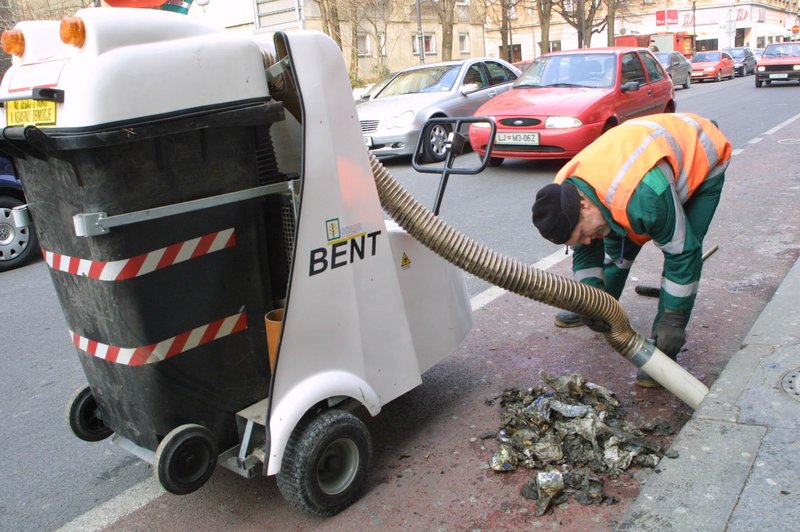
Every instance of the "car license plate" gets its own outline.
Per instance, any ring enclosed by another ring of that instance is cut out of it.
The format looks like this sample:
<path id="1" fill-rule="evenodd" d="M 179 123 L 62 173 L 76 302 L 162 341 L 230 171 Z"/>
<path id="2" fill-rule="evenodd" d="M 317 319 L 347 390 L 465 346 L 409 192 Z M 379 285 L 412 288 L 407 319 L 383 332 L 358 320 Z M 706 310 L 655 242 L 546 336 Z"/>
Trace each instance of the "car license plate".
<path id="1" fill-rule="evenodd" d="M 776 74 L 770 74 L 769 77 L 771 79 L 786 79 L 788 78 L 788 74 L 784 73 L 780 73 Z"/>
<path id="2" fill-rule="evenodd" d="M 691 76 L 698 77 L 703 76 L 703 73 L 701 72 L 692 72 Z"/>
<path id="3" fill-rule="evenodd" d="M 372 146 L 373 144 L 372 137 L 370 136 L 365 136 L 367 135 L 363 136 L 364 142 L 364 144 L 368 147 Z"/>
<path id="4" fill-rule="evenodd" d="M 539 145 L 539 133 L 535 132 L 526 133 L 504 132 L 496 132 L 495 144 L 502 144 L 506 145 L 510 144 L 523 145 Z"/>
<path id="5" fill-rule="evenodd" d="M 12 100 L 5 102 L 7 125 L 12 126 L 32 125 L 37 126 L 56 125 L 56 102 L 52 101 L 24 99 L 22 100 Z"/>

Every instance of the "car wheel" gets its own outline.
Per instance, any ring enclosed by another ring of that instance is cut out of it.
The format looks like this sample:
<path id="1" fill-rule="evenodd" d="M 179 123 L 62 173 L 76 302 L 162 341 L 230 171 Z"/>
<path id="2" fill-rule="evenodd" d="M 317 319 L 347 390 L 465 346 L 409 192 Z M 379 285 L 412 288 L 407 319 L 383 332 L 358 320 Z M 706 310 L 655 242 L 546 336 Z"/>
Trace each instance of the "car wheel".
<path id="1" fill-rule="evenodd" d="M 340 410 L 329 410 L 299 424 L 294 430 L 286 446 L 277 480 L 279 490 L 291 504 L 317 516 L 331 516 L 341 511 L 357 499 L 365 483 L 372 453 L 371 439 L 368 430 L 362 421 L 351 413 Z"/>
<path id="2" fill-rule="evenodd" d="M 0 271 L 6 271 L 21 266 L 33 257 L 38 247 L 38 239 L 32 225 L 25 227 L 18 227 L 13 223 L 12 214 L 12 208 L 23 204 L 21 200 L 8 196 L 0 196 Z"/>
<path id="3" fill-rule="evenodd" d="M 715 82 L 719 82 L 722 80 L 721 71 L 722 70 L 718 71 L 717 70 L 716 76 L 714 79 Z"/>
<path id="4" fill-rule="evenodd" d="M 685 81 L 682 86 L 683 86 L 683 89 L 689 89 L 691 84 L 691 79 L 690 75 L 687 74 Z"/>
<path id="5" fill-rule="evenodd" d="M 490 157 L 488 162 L 488 166 L 491 167 L 497 167 L 501 166 L 504 160 L 504 158 L 498 157 Z"/>
<path id="6" fill-rule="evenodd" d="M 422 144 L 423 156 L 424 161 L 429 163 L 434 162 L 441 162 L 446 158 L 447 152 L 447 140 L 452 128 L 449 124 L 441 123 L 435 123 L 427 126 L 423 129 L 423 140 Z"/>
<path id="7" fill-rule="evenodd" d="M 761 80 L 756 77 L 755 80 L 755 86 L 756 88 L 760 88 L 762 85 L 762 80 Z"/>

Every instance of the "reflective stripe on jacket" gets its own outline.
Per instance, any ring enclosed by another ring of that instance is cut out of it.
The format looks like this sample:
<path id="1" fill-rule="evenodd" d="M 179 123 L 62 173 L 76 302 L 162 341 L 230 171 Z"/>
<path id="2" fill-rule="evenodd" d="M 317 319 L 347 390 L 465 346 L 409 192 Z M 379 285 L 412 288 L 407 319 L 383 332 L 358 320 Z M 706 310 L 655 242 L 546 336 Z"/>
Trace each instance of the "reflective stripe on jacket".
<path id="1" fill-rule="evenodd" d="M 627 212 L 627 206 L 634 191 L 645 175 L 662 160 L 666 160 L 673 170 L 676 193 L 681 204 L 685 203 L 705 180 L 723 173 L 730 160 L 731 148 L 729 141 L 710 120 L 690 113 L 670 113 L 648 116 L 627 121 L 603 135 L 580 152 L 558 172 L 554 181 L 560 183 L 570 176 L 579 177 L 591 185 L 597 193 L 598 198 L 609 210 L 614 220 L 628 232 L 628 238 L 640 245 L 650 240 L 650 236 L 633 232 Z"/>

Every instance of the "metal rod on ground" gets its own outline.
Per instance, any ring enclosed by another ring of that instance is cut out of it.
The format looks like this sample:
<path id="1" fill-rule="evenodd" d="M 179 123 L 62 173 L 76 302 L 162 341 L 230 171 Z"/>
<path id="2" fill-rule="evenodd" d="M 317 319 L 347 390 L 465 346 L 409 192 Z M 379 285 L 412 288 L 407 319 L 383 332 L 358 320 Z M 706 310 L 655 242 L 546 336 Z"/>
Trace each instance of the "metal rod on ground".
<path id="1" fill-rule="evenodd" d="M 635 292 L 640 295 L 647 297 L 660 297 L 660 288 L 658 287 L 638 285 L 635 288 Z M 719 249 L 719 245 L 716 245 L 703 254 L 702 259 L 704 261 L 712 255 Z"/>

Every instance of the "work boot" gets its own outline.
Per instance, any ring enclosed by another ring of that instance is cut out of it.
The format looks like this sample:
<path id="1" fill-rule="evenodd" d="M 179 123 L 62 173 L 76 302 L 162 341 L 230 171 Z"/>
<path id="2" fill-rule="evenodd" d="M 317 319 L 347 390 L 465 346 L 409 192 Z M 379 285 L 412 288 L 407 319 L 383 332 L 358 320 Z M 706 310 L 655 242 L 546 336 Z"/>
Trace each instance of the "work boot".
<path id="1" fill-rule="evenodd" d="M 555 326 L 562 328 L 570 328 L 579 327 L 584 325 L 579 315 L 570 311 L 562 310 L 557 313 L 555 319 Z"/>
<path id="2" fill-rule="evenodd" d="M 641 369 L 639 369 L 636 375 L 635 384 L 641 387 L 646 388 L 657 388 L 662 386 L 654 379 Z M 676 356 L 671 356 L 667 355 L 671 360 L 676 361 Z"/>

